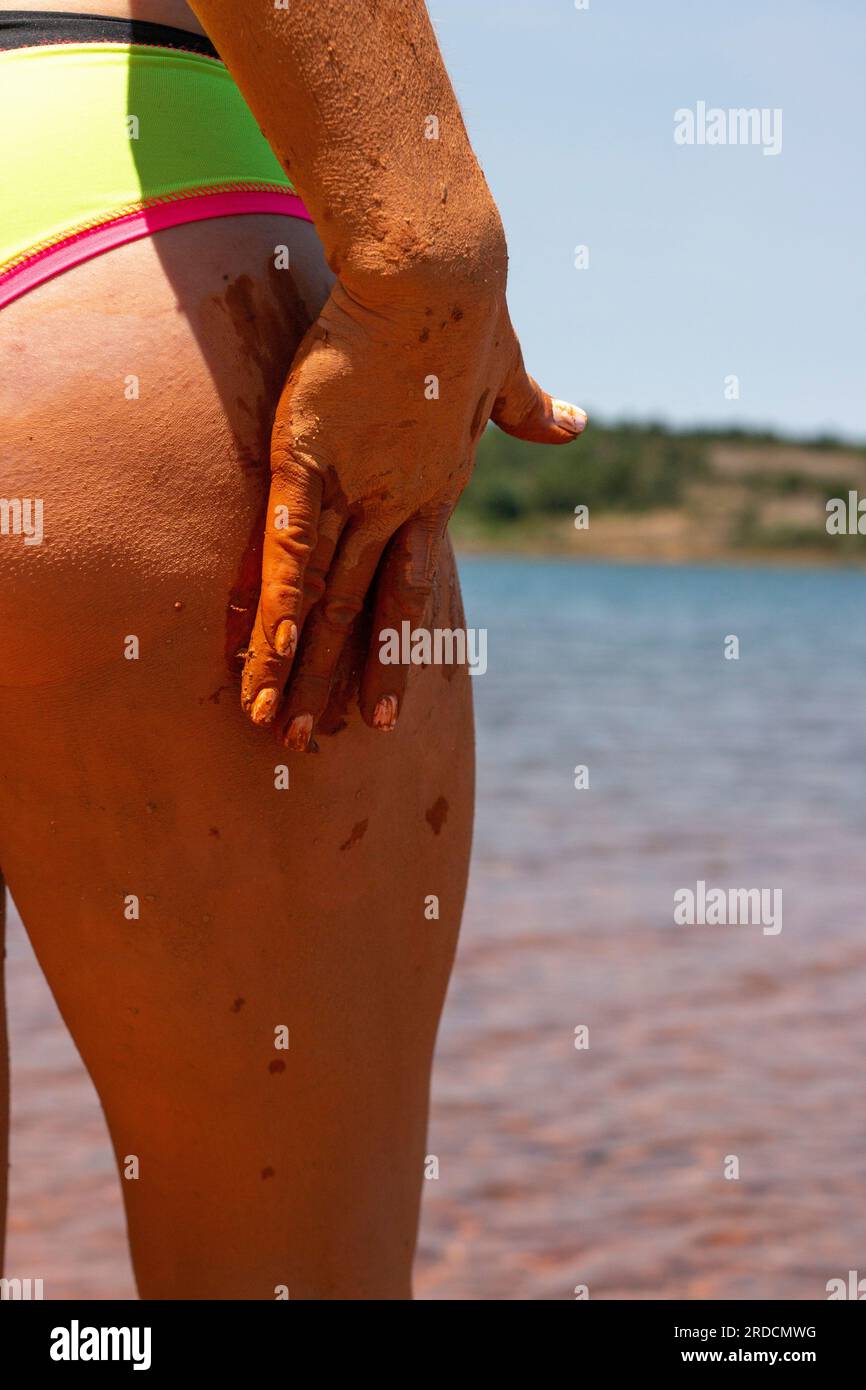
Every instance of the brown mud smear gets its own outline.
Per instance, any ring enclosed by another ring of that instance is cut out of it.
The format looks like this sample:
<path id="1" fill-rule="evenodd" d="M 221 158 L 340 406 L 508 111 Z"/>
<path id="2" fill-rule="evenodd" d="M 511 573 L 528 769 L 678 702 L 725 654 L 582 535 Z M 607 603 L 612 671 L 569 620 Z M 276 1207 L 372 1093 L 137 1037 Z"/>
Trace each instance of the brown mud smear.
<path id="1" fill-rule="evenodd" d="M 237 654 L 245 648 L 252 630 L 260 588 L 264 532 L 268 498 L 264 498 L 250 533 L 240 564 L 237 577 L 229 594 L 226 608 L 224 653 L 226 666 L 234 684 L 239 686 L 242 669 L 242 658 Z M 218 704 L 220 691 L 226 687 L 221 687 L 209 698 Z"/>
<path id="2" fill-rule="evenodd" d="M 341 851 L 348 850 L 360 841 L 365 834 L 369 823 L 367 818 L 354 826 L 349 837 L 340 847 Z"/>
<path id="3" fill-rule="evenodd" d="M 430 825 L 435 835 L 439 835 L 448 815 L 449 804 L 445 798 L 440 796 L 429 810 L 425 813 L 425 818 Z"/>

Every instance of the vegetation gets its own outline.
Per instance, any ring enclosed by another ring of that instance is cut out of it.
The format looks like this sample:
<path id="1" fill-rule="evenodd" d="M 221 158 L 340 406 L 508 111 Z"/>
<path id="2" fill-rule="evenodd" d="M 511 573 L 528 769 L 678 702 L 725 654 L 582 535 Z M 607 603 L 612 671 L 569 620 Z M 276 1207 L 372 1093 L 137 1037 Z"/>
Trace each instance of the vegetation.
<path id="1" fill-rule="evenodd" d="M 866 536 L 827 534 L 826 501 L 855 491 L 866 498 L 866 452 L 828 436 L 794 443 L 767 432 L 703 430 L 672 431 L 658 423 L 602 425 L 594 420 L 578 442 L 558 448 L 527 444 L 490 427 L 480 443 L 474 476 L 459 505 L 452 528 L 458 544 L 641 558 L 651 555 L 671 560 L 767 553 L 852 561 L 866 558 Z M 574 508 L 581 504 L 589 508 L 590 525 L 585 532 L 574 531 Z"/>

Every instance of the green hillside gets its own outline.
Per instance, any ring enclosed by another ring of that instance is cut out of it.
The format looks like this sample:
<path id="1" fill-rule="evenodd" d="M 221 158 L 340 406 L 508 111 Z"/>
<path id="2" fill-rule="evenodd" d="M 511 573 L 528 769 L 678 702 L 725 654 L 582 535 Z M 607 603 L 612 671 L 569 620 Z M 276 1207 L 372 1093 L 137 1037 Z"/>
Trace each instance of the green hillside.
<path id="1" fill-rule="evenodd" d="M 770 434 L 741 431 L 671 431 L 660 425 L 602 425 L 593 420 L 580 441 L 556 449 L 520 442 L 491 427 L 481 441 L 474 475 L 451 526 L 456 543 L 464 548 L 499 548 L 637 559 L 693 560 L 700 557 L 742 559 L 757 556 L 856 563 L 866 558 L 866 535 L 829 535 L 827 528 L 827 500 L 854 492 L 866 499 L 866 451 L 829 438 L 793 442 Z M 588 527 L 575 530 L 575 506 L 588 507 Z"/>

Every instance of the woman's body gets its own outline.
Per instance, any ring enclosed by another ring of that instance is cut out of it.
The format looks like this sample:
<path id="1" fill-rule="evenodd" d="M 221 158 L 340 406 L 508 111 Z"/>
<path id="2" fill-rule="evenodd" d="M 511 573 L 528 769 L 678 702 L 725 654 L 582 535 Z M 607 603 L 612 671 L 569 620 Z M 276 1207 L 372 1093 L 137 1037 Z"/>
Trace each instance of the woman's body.
<path id="1" fill-rule="evenodd" d="M 319 740 L 320 754 L 291 761 L 289 790 L 275 790 L 274 769 L 287 755 L 242 720 L 225 657 L 227 614 L 267 488 L 267 456 L 258 421 L 272 411 L 300 331 L 294 297 L 268 274 L 275 239 L 289 234 L 261 219 L 231 219 L 172 229 L 169 271 L 154 237 L 113 251 L 27 295 L 0 314 L 2 417 L 31 402 L 4 438 L 4 496 L 44 497 L 47 539 L 38 556 L 8 535 L 2 541 L 3 777 L 0 787 L 0 861 L 45 972 L 103 1100 L 117 1156 L 141 1154 L 141 1178 L 123 1183 L 142 1297 L 271 1297 L 278 1283 L 298 1297 L 393 1297 L 406 1295 L 422 1171 L 428 1067 L 459 922 L 470 837 L 472 766 L 469 682 L 464 670 L 423 670 L 407 723 L 387 746 L 365 727 L 351 698 L 334 714 L 346 727 Z M 436 626 L 454 626 L 450 583 L 444 581 Z M 124 399 L 124 379 L 134 371 L 142 383 L 139 401 Z M 141 919 L 124 920 L 124 897 L 140 895 Z M 425 920 L 424 898 L 440 894 L 440 920 Z M 290 1027 L 290 1051 L 274 1050 L 274 1028 Z M 140 637 L 140 660 L 124 659 L 124 637 Z"/>
<path id="2" fill-rule="evenodd" d="M 0 537 L 0 738 L 0 864 L 66 1021 L 100 1094 L 121 1172 L 136 1154 L 139 1176 L 122 1180 L 141 1297 L 273 1298 L 282 1285 L 296 1298 L 407 1298 L 423 1172 L 429 1070 L 463 902 L 471 831 L 473 772 L 470 686 L 465 667 L 415 668 L 397 731 L 387 739 L 363 722 L 357 704 L 370 615 L 355 624 L 309 755 L 296 757 L 240 714 L 238 657 L 255 614 L 271 423 L 296 347 L 328 298 L 332 277 L 312 227 L 288 218 L 247 215 L 175 227 L 96 257 L 24 295 L 0 313 L 0 416 L 3 420 L 3 497 L 44 499 L 44 544 Z M 427 621 L 450 629 L 463 622 L 453 559 L 448 544 L 440 554 Z M 88 10 L 204 31 L 186 5 L 167 0 L 87 6 Z M 289 246 L 291 270 L 274 270 L 277 244 Z M 288 1051 L 273 1045 L 279 1028 L 289 1029 Z"/>

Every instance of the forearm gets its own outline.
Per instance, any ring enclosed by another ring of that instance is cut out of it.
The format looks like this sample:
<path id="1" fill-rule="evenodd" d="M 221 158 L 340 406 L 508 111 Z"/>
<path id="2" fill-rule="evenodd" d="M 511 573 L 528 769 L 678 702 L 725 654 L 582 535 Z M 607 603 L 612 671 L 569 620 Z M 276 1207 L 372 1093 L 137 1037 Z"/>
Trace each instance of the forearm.
<path id="1" fill-rule="evenodd" d="M 447 276 L 491 290 L 505 279 L 505 246 L 498 215 L 470 143 L 422 0 L 290 0 L 286 10 L 267 0 L 189 0 L 228 65 L 266 137 L 310 210 L 331 266 L 351 291 L 366 299 L 383 283 Z"/>

